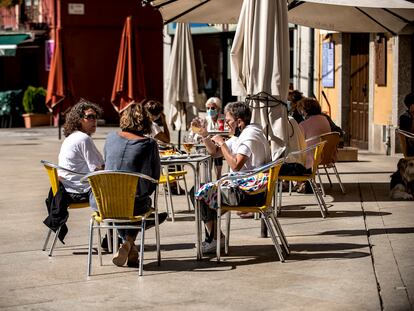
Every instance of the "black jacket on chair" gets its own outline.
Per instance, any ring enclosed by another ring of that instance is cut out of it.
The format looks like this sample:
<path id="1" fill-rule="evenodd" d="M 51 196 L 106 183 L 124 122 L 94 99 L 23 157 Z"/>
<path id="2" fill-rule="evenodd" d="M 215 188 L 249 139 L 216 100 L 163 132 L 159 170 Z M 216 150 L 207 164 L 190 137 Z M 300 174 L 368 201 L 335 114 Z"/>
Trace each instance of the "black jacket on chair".
<path id="1" fill-rule="evenodd" d="M 59 184 L 58 190 L 55 196 L 54 196 L 51 188 L 49 192 L 48 197 L 45 201 L 48 212 L 48 217 L 43 221 L 45 225 L 55 232 L 61 227 L 58 237 L 60 241 L 64 244 L 64 239 L 68 231 L 66 224 L 66 222 L 69 216 L 68 209 L 69 204 L 71 200 L 65 189 L 62 184 Z"/>

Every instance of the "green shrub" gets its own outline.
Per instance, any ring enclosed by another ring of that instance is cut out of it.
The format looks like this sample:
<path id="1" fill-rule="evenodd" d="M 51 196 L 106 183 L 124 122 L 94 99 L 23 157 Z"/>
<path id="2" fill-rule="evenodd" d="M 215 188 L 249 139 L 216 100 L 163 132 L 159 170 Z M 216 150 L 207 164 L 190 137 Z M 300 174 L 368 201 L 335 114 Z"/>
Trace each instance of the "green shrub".
<path id="1" fill-rule="evenodd" d="M 23 107 L 26 113 L 44 113 L 48 112 L 46 105 L 45 98 L 46 100 L 46 90 L 42 87 L 38 87 L 38 88 L 31 86 L 29 86 L 24 93 L 23 98 Z"/>

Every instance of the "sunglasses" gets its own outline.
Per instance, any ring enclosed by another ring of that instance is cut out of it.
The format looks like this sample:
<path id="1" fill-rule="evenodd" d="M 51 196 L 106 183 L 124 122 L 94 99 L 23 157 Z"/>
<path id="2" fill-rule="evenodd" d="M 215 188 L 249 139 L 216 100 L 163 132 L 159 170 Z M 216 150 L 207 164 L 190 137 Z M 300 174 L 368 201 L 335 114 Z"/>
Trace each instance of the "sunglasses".
<path id="1" fill-rule="evenodd" d="M 216 110 L 216 108 L 214 107 L 208 107 L 207 110 Z"/>
<path id="2" fill-rule="evenodd" d="M 89 114 L 87 115 L 83 115 L 83 118 L 89 120 L 97 120 L 97 115 L 95 114 Z"/>

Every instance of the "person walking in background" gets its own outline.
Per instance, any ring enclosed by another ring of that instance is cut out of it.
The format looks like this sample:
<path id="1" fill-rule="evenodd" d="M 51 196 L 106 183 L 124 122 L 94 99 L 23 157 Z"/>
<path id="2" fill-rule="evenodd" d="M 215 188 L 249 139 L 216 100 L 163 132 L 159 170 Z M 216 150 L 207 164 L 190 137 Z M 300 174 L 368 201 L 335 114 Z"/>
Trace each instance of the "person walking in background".
<path id="1" fill-rule="evenodd" d="M 400 129 L 410 133 L 414 133 L 414 93 L 410 93 L 405 96 L 404 103 L 407 108 L 407 109 L 399 118 L 399 127 Z M 414 156 L 414 139 L 406 138 L 407 154 L 409 156 Z"/>
<path id="2" fill-rule="evenodd" d="M 95 145 L 91 137 L 95 133 L 97 126 L 97 120 L 102 113 L 102 109 L 98 106 L 86 100 L 82 99 L 66 114 L 65 122 L 63 126 L 63 132 L 66 137 L 61 146 L 59 157 L 59 166 L 80 173 L 88 173 L 97 170 L 103 169 L 104 165 L 104 161 L 102 156 Z M 73 203 L 88 202 L 91 191 L 89 184 L 80 182 L 82 176 L 62 170 L 58 170 L 58 175 L 60 180 L 71 199 Z"/>

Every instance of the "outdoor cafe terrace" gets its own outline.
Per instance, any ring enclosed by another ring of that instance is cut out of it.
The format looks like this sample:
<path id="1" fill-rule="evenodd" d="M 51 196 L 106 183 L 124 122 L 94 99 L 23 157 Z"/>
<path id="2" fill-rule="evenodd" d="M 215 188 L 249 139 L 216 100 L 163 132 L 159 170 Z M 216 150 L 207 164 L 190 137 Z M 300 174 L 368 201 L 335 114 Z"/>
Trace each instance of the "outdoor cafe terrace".
<path id="1" fill-rule="evenodd" d="M 413 201 L 390 201 L 389 196 L 389 176 L 395 169 L 399 156 L 387 156 L 360 152 L 358 162 L 345 162 L 337 164 L 347 192 L 343 195 L 335 180 L 332 188 L 326 187 L 327 194 L 325 198 L 330 214 L 323 220 L 313 195 L 283 193 L 283 212 L 278 218 L 290 244 L 291 254 L 280 263 L 270 238 L 260 238 L 260 220 L 241 219 L 234 214 L 232 220 L 229 256 L 223 255 L 217 264 L 214 253 L 196 261 L 194 211 L 188 211 L 186 196 L 173 196 L 176 215 L 174 222 L 166 221 L 161 226 L 161 265 L 157 266 L 154 228 L 146 231 L 146 247 L 143 276 L 139 278 L 137 268 L 117 267 L 112 264 L 110 254 L 103 254 L 103 267 L 99 265 L 94 253 L 92 276 L 86 279 L 88 227 L 91 210 L 84 209 L 70 213 L 68 222 L 69 232 L 63 245 L 58 242 L 51 258 L 41 249 L 48 228 L 42 223 L 47 214 L 44 201 L 49 188 L 48 178 L 39 160 L 46 159 L 56 163 L 61 142 L 57 138 L 57 128 L 36 128 L 31 130 L 17 129 L 0 131 L 1 169 L 0 207 L 2 211 L 0 277 L 0 308 L 6 310 L 40 309 L 45 310 L 126 309 L 235 310 L 413 310 L 414 269 L 412 259 L 414 254 Z M 107 133 L 115 128 L 99 128 L 93 139 L 101 151 Z M 158 199 L 160 211 L 165 211 L 164 199 Z M 192 186 L 192 173 L 189 169 L 188 184 Z"/>

